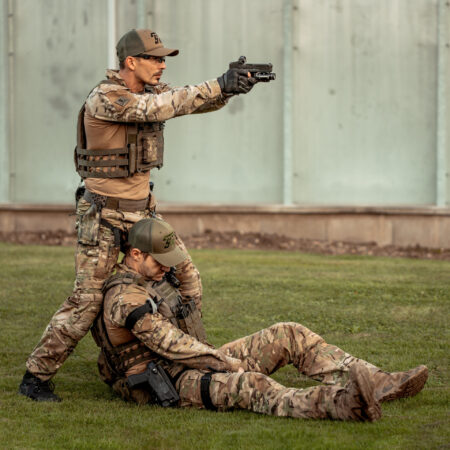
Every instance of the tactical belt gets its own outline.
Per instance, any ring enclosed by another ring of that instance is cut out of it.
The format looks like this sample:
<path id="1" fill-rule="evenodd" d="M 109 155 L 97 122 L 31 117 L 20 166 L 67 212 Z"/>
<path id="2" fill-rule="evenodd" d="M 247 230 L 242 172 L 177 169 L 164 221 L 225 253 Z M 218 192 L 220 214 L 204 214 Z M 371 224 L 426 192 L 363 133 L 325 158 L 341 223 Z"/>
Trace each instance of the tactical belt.
<path id="1" fill-rule="evenodd" d="M 84 193 L 83 197 L 87 202 L 96 204 L 100 209 L 105 208 L 124 211 L 127 212 L 133 212 L 145 210 L 149 204 L 149 197 L 144 199 L 138 200 L 121 199 L 119 198 L 103 196 L 104 195 L 96 194 L 91 192 L 86 189 Z"/>

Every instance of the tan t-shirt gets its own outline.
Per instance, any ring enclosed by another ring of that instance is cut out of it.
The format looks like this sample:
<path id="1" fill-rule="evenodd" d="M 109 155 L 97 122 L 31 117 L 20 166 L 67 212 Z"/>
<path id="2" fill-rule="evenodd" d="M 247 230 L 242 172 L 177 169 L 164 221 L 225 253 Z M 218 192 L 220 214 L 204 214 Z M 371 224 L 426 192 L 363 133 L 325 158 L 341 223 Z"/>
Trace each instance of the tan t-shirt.
<path id="1" fill-rule="evenodd" d="M 147 198 L 149 194 L 150 171 L 138 173 L 126 178 L 89 178 L 85 180 L 86 188 L 92 192 L 107 196 L 135 200 Z M 87 149 L 98 149 L 121 148 L 126 146 L 126 124 L 113 122 L 97 119 L 91 114 L 86 111 L 84 121 L 87 139 Z"/>

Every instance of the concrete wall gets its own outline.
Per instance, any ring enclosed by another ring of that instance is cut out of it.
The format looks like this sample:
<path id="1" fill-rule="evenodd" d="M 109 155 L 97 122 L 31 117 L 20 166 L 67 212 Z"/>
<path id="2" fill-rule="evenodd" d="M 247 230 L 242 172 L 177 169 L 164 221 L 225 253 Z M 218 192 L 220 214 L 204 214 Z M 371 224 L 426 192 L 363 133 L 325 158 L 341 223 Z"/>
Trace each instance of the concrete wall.
<path id="1" fill-rule="evenodd" d="M 228 107 L 211 115 L 182 117 L 167 124 L 165 168 L 155 174 L 157 198 L 165 202 L 237 204 L 266 204 L 290 202 L 301 205 L 368 205 L 448 205 L 450 197 L 449 82 L 449 5 L 441 0 L 250 0 L 128 0 L 0 0 L 0 94 L 0 202 L 44 204 L 70 203 L 77 181 L 72 162 L 77 112 L 89 90 L 103 77 L 104 69 L 114 61 L 114 43 L 125 31 L 137 25 L 156 28 L 166 45 L 180 48 L 180 55 L 170 60 L 164 79 L 176 86 L 218 77 L 230 62 L 245 53 L 252 61 L 272 61 L 277 73 L 277 82 L 258 86 L 247 96 L 233 99 Z"/>
<path id="2" fill-rule="evenodd" d="M 208 205 L 185 205 L 163 204 L 157 210 L 183 237 L 203 233 L 207 230 L 252 232 L 284 235 L 288 237 L 326 241 L 363 242 L 373 242 L 379 245 L 414 246 L 437 248 L 450 248 L 450 211 L 438 207 L 404 208 L 348 207 L 344 208 L 283 206 L 279 205 L 238 206 Z M 63 205 L 0 205 L 0 232 L 44 232 L 61 230 L 67 233 L 73 233 L 75 220 L 73 208 Z"/>

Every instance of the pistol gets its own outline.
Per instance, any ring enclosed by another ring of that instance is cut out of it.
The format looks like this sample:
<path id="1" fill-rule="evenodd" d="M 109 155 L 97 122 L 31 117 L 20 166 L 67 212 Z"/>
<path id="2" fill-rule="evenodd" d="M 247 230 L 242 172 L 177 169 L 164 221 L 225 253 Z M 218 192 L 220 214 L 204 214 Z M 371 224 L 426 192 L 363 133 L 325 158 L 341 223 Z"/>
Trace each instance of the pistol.
<path id="1" fill-rule="evenodd" d="M 127 384 L 130 389 L 137 387 L 145 388 L 149 388 L 158 404 L 164 407 L 176 406 L 180 398 L 174 386 L 163 368 L 159 364 L 155 364 L 154 361 L 149 362 L 146 370 L 142 373 L 128 376 L 127 380 Z"/>
<path id="2" fill-rule="evenodd" d="M 241 69 L 251 73 L 251 77 L 255 79 L 259 82 L 268 82 L 276 79 L 276 74 L 272 72 L 272 67 L 273 67 L 271 63 L 263 64 L 248 64 L 245 56 L 241 56 L 238 61 L 230 63 L 229 66 L 230 69 Z"/>

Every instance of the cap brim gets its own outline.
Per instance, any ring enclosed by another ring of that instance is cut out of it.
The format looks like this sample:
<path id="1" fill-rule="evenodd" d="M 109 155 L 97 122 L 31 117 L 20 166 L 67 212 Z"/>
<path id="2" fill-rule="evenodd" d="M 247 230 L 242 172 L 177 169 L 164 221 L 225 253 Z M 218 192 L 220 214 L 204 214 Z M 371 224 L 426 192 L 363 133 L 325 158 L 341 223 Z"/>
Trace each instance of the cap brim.
<path id="1" fill-rule="evenodd" d="M 177 265 L 187 259 L 189 255 L 179 247 L 175 246 L 173 250 L 169 252 L 165 253 L 155 254 L 157 253 L 150 253 L 151 256 L 158 262 L 164 266 L 168 267 L 172 267 Z"/>
<path id="2" fill-rule="evenodd" d="M 152 56 L 160 57 L 169 56 L 175 56 L 179 54 L 179 50 L 177 49 L 171 49 L 163 47 L 159 47 L 145 52 L 142 52 L 142 54 L 146 54 Z"/>

